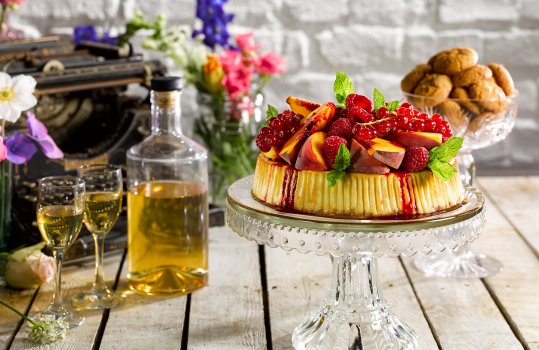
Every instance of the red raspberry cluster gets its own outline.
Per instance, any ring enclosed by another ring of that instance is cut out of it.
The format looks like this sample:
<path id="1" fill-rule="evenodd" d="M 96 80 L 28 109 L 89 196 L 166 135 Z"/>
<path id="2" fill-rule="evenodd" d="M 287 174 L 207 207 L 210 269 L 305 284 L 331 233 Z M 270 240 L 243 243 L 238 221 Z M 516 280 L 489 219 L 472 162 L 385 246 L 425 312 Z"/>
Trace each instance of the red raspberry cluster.
<path id="1" fill-rule="evenodd" d="M 256 138 L 256 146 L 263 152 L 268 152 L 273 147 L 280 148 L 300 126 L 302 118 L 300 115 L 288 110 L 287 110 L 274 117 L 269 120 L 269 127 L 263 127 Z"/>

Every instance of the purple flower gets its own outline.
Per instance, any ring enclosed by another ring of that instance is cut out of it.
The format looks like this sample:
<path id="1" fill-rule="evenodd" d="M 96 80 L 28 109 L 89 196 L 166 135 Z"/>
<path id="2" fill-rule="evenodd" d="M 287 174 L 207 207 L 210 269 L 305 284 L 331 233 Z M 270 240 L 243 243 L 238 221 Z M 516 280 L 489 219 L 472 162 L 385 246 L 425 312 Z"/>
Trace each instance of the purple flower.
<path id="1" fill-rule="evenodd" d="M 30 112 L 27 112 L 27 126 L 30 133 L 27 136 L 38 143 L 43 152 L 48 158 L 55 159 L 63 158 L 63 153 L 58 147 L 50 135 L 48 135 L 48 132 L 44 124 L 36 118 L 34 113 Z"/>
<path id="2" fill-rule="evenodd" d="M 5 138 L 4 139 L 4 144 L 7 149 L 7 160 L 15 164 L 20 164 L 27 163 L 33 156 L 37 152 L 37 148 L 30 139 L 23 134 L 19 133 L 15 133 Z"/>
<path id="3" fill-rule="evenodd" d="M 221 46 L 225 48 L 231 47 L 229 43 L 230 35 L 226 26 L 234 19 L 234 14 L 227 14 L 224 10 L 223 6 L 229 0 L 197 0 L 196 15 L 202 22 L 202 28 L 193 31 L 192 36 L 196 37 L 200 35 L 204 35 L 203 43 L 214 50 L 216 46 Z"/>
<path id="4" fill-rule="evenodd" d="M 109 32 L 105 32 L 100 40 L 101 43 L 117 46 L 118 44 L 118 37 L 111 36 Z"/>
<path id="5" fill-rule="evenodd" d="M 73 41 L 75 46 L 79 44 L 84 41 L 94 41 L 92 42 L 98 41 L 97 38 L 97 34 L 94 26 L 92 25 L 85 25 L 81 26 L 76 26 L 74 29 Z"/>

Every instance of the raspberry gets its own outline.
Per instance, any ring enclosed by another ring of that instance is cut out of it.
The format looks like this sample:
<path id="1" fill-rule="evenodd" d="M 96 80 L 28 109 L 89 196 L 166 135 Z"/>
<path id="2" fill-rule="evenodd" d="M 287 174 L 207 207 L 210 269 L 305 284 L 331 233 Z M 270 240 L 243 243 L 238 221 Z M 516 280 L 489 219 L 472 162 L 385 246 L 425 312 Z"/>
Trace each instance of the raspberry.
<path id="1" fill-rule="evenodd" d="M 340 145 L 343 144 L 346 146 L 348 146 L 347 140 L 341 137 L 337 136 L 330 136 L 326 138 L 326 139 L 323 145 L 323 150 L 322 148 L 324 158 L 327 164 L 331 166 L 335 163 L 335 159 L 337 155 Z"/>
<path id="2" fill-rule="evenodd" d="M 371 113 L 366 110 L 362 108 L 356 107 L 354 107 L 348 110 L 348 118 L 352 120 L 354 122 L 364 123 L 368 123 L 373 121 L 377 119 L 371 114 Z"/>
<path id="3" fill-rule="evenodd" d="M 353 124 L 351 120 L 347 118 L 342 118 L 334 121 L 331 126 L 329 131 L 328 136 L 339 136 L 347 140 L 348 140 L 353 136 L 352 133 Z"/>
<path id="4" fill-rule="evenodd" d="M 335 115 L 334 115 L 333 119 L 336 120 L 342 118 L 346 118 L 348 115 L 348 110 L 345 108 L 340 107 L 336 107 Z"/>
<path id="5" fill-rule="evenodd" d="M 422 170 L 427 166 L 429 158 L 429 151 L 425 147 L 419 146 L 413 146 L 408 148 L 407 148 L 402 162 L 400 167 L 402 171 L 411 172 L 416 172 Z"/>
<path id="6" fill-rule="evenodd" d="M 346 99 L 346 105 L 347 109 L 351 109 L 352 107 L 361 108 L 365 109 L 366 111 L 371 112 L 373 108 L 373 105 L 371 100 L 367 97 L 366 96 L 353 93 L 354 94 L 349 94 Z"/>

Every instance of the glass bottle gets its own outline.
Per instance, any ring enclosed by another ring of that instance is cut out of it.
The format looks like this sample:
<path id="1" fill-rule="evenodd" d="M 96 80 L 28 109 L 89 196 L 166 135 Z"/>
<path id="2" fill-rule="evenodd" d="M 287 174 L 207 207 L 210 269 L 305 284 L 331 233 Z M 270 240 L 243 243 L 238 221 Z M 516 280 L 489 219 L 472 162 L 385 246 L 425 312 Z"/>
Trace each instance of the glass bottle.
<path id="1" fill-rule="evenodd" d="M 182 81 L 180 77 L 159 77 L 153 79 L 151 85 L 151 106 L 152 121 L 151 134 L 145 140 L 129 149 L 127 153 L 128 207 L 128 276 L 130 288 L 141 293 L 152 295 L 176 295 L 187 294 L 207 284 L 208 270 L 208 186 L 207 150 L 182 134 L 180 122 L 181 117 L 180 100 Z"/>

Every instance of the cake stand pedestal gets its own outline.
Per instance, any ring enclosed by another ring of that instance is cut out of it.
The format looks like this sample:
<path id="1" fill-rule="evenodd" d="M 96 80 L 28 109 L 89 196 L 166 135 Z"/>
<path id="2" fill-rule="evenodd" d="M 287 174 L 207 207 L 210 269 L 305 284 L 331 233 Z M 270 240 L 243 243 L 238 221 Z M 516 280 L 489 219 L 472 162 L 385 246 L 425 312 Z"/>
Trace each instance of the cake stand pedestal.
<path id="1" fill-rule="evenodd" d="M 239 235 L 262 244 L 287 250 L 295 250 L 302 253 L 313 252 L 318 255 L 331 254 L 333 262 L 331 282 L 327 297 L 322 300 L 319 311 L 296 328 L 291 336 L 295 349 L 418 349 L 418 340 L 414 331 L 404 324 L 391 312 L 390 307 L 383 297 L 378 278 L 377 258 L 383 256 L 408 256 L 418 253 L 427 254 L 431 252 L 460 247 L 476 239 L 484 226 L 484 201 L 480 192 L 472 188 L 466 188 L 466 203 L 459 208 L 442 213 L 409 220 L 395 219 L 377 220 L 333 218 L 281 212 L 260 203 L 251 196 L 252 175 L 234 183 L 228 190 L 226 217 L 228 226 Z"/>

